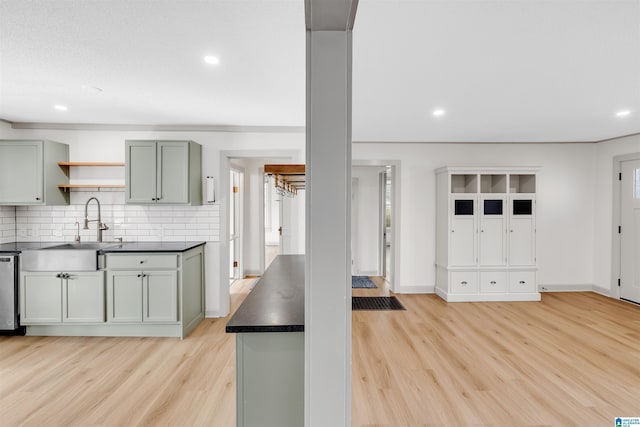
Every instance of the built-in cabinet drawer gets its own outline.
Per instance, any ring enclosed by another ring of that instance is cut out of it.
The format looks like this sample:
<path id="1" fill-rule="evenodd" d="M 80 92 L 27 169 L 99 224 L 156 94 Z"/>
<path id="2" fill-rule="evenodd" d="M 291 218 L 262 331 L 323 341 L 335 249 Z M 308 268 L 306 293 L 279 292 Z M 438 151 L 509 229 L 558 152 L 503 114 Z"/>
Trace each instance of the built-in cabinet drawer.
<path id="1" fill-rule="evenodd" d="M 483 293 L 503 293 L 507 292 L 507 276 L 508 276 L 506 272 L 480 272 L 480 291 Z"/>
<path id="2" fill-rule="evenodd" d="M 460 294 L 476 293 L 478 292 L 477 277 L 477 272 L 451 272 L 451 287 L 450 291 L 453 293 L 462 293 Z"/>
<path id="3" fill-rule="evenodd" d="M 529 293 L 536 292 L 535 272 L 527 271 L 522 272 L 509 272 L 509 292 L 520 292 Z"/>
<path id="4" fill-rule="evenodd" d="M 138 270 L 153 269 L 178 269 L 178 255 L 174 254 L 109 254 L 106 258 L 106 267 L 109 269 L 134 269 Z"/>

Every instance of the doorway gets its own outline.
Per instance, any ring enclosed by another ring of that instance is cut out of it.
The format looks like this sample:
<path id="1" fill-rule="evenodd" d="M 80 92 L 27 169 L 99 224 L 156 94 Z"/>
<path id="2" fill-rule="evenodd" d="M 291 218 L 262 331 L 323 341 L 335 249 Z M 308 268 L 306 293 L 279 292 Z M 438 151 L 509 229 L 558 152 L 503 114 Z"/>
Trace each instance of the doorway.
<path id="1" fill-rule="evenodd" d="M 207 312 L 208 317 L 224 317 L 229 313 L 230 305 L 230 287 L 221 285 L 229 282 L 234 259 L 231 241 L 239 239 L 232 239 L 231 223 L 233 200 L 231 189 L 231 171 L 234 166 L 244 169 L 244 182 L 245 192 L 240 187 L 240 204 L 244 206 L 240 240 L 239 244 L 242 248 L 236 275 L 241 278 L 247 275 L 261 275 L 264 270 L 264 237 L 263 204 L 264 200 L 263 173 L 259 168 L 266 163 L 278 162 L 283 163 L 299 162 L 303 155 L 297 150 L 235 150 L 220 152 L 219 184 L 221 198 L 216 202 L 220 204 L 220 245 L 210 250 L 211 256 L 218 258 L 217 269 L 219 292 L 207 296 L 208 305 L 218 308 Z M 304 228 L 301 231 L 304 240 Z M 300 227 L 305 227 L 303 221 Z M 304 242 L 300 247 L 304 248 Z"/>
<path id="2" fill-rule="evenodd" d="M 383 278 L 391 290 L 394 290 L 394 270 L 395 243 L 393 231 L 395 223 L 394 198 L 395 189 L 394 180 L 397 167 L 394 162 L 372 161 L 354 161 L 352 168 L 352 229 L 351 233 L 352 265 L 352 275 L 361 276 L 377 276 Z"/>
<path id="3" fill-rule="evenodd" d="M 619 231 L 620 237 L 620 298 L 640 305 L 640 159 L 620 161 L 620 227 Z"/>
<path id="4" fill-rule="evenodd" d="M 281 243 L 280 235 L 282 230 L 281 219 L 280 197 L 276 192 L 273 178 L 268 175 L 264 175 L 264 187 L 263 191 L 264 195 L 264 267 L 265 271 L 274 259 L 281 254 Z"/>

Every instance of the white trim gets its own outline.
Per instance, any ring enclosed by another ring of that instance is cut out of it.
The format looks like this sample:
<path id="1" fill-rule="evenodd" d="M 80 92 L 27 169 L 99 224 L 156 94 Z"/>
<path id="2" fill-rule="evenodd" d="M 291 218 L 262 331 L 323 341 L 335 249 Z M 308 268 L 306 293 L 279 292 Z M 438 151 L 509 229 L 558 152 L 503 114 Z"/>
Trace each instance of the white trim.
<path id="1" fill-rule="evenodd" d="M 249 133 L 305 133 L 305 126 L 273 126 L 267 125 L 263 126 L 219 125 L 195 124 L 191 125 L 187 124 L 182 125 L 178 124 L 171 125 L 165 124 L 152 125 L 148 124 L 99 124 L 65 123 L 27 122 L 16 122 L 4 121 L 10 124 L 13 129 L 35 129 L 58 130 L 93 131 L 145 131 L 168 132 L 216 132 Z"/>
<path id="2" fill-rule="evenodd" d="M 612 178 L 613 191 L 612 196 L 612 224 L 611 224 L 612 238 L 611 282 L 609 294 L 612 298 L 620 299 L 621 293 L 618 284 L 618 280 L 621 276 L 621 239 L 618 230 L 618 226 L 621 225 L 621 197 L 620 190 L 621 182 L 618 178 L 622 166 L 621 163 L 625 161 L 640 160 L 640 153 L 632 153 L 613 157 Z"/>
<path id="3" fill-rule="evenodd" d="M 448 293 L 440 288 L 436 288 L 436 294 L 448 302 L 501 302 L 534 301 L 541 301 L 541 294 L 537 292 L 531 293 L 486 293 L 462 294 Z"/>
<path id="4" fill-rule="evenodd" d="M 538 287 L 539 292 L 588 292 L 593 291 L 594 285 L 592 284 L 575 284 L 553 285 L 545 285 L 539 284 Z"/>
<path id="5" fill-rule="evenodd" d="M 411 286 L 398 285 L 393 293 L 400 294 L 432 294 L 436 293 L 435 285 L 423 285 L 425 286 L 415 285 Z"/>

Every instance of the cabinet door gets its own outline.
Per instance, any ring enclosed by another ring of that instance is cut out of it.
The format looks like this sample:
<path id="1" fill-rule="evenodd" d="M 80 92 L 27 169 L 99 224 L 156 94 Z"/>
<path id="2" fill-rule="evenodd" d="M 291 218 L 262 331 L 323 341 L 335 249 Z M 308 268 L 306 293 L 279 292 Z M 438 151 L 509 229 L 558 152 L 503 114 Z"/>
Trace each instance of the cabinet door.
<path id="1" fill-rule="evenodd" d="M 480 206 L 479 260 L 479 264 L 483 266 L 501 266 L 506 265 L 506 213 L 504 197 L 488 196 L 482 198 Z"/>
<path id="2" fill-rule="evenodd" d="M 532 266 L 536 264 L 535 245 L 535 201 L 531 198 L 513 198 L 510 202 L 509 231 L 509 264 L 513 266 Z"/>
<path id="3" fill-rule="evenodd" d="M 40 204 L 44 203 L 43 184 L 43 145 L 41 141 L 0 141 L 0 203 L 9 204 Z"/>
<path id="4" fill-rule="evenodd" d="M 160 141 L 157 147 L 157 191 L 156 195 L 158 203 L 170 203 L 172 204 L 189 202 L 189 143 L 178 141 Z"/>
<path id="5" fill-rule="evenodd" d="M 104 276 L 103 272 L 91 272 L 87 273 L 68 273 L 66 278 L 63 283 L 63 311 L 62 322 L 104 322 L 105 318 L 105 303 Z"/>
<path id="6" fill-rule="evenodd" d="M 56 277 L 56 273 L 23 273 L 21 279 L 21 290 L 20 294 L 21 314 L 21 325 L 35 324 L 60 323 L 62 319 L 62 278 Z"/>
<path id="7" fill-rule="evenodd" d="M 132 203 L 149 204 L 154 203 L 157 197 L 156 192 L 156 147 L 157 145 L 155 141 L 126 141 L 126 168 L 125 172 L 126 184 L 126 203 Z"/>
<path id="8" fill-rule="evenodd" d="M 142 322 L 142 274 L 138 271 L 109 271 L 107 274 L 107 322 L 120 323 Z"/>
<path id="9" fill-rule="evenodd" d="M 466 196 L 462 197 L 456 196 L 451 199 L 452 204 L 451 209 L 452 214 L 451 219 L 449 263 L 452 266 L 472 266 L 477 264 L 475 244 L 476 228 L 476 201 L 475 197 Z"/>
<path id="10" fill-rule="evenodd" d="M 143 318 L 143 322 L 174 322 L 178 321 L 178 280 L 176 271 L 157 271 L 155 272 L 145 272 L 143 275 L 143 299 L 144 303 Z"/>

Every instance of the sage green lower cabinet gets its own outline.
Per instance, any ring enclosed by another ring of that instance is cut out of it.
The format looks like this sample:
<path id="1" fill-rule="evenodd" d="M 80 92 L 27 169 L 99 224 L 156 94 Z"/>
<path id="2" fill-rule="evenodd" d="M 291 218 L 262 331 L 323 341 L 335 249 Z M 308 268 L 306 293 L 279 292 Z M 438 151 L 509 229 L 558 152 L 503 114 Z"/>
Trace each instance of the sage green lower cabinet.
<path id="1" fill-rule="evenodd" d="M 105 321 L 105 307 L 104 274 L 101 270 L 97 272 L 66 273 L 63 278 L 62 323 L 100 323 Z"/>
<path id="2" fill-rule="evenodd" d="M 104 272 L 56 273 L 44 273 L 26 272 L 22 274 L 21 283 L 21 324 L 25 325 L 71 323 L 104 322 Z"/>
<path id="3" fill-rule="evenodd" d="M 56 336 L 121 336 L 186 337 L 204 318 L 205 305 L 204 256 L 204 244 L 187 251 L 178 253 L 108 253 L 104 255 L 105 270 L 83 273 L 21 272 L 20 288 L 21 320 L 27 327 L 27 335 Z"/>
<path id="4" fill-rule="evenodd" d="M 120 323 L 142 322 L 142 284 L 141 273 L 136 271 L 109 271 L 107 274 L 107 322 Z"/>
<path id="5" fill-rule="evenodd" d="M 61 323 L 62 319 L 62 279 L 54 273 L 23 273 L 20 285 L 21 317 L 20 321 L 22 325 L 40 324 Z"/>
<path id="6" fill-rule="evenodd" d="M 184 338 L 204 317 L 204 245 L 182 253 L 108 253 L 105 258 L 107 285 L 107 323 L 121 328 L 123 335 L 148 336 L 174 336 Z"/>
<path id="7" fill-rule="evenodd" d="M 146 272 L 143 276 L 143 322 L 178 322 L 178 282 L 177 271 L 158 271 L 156 272 Z"/>
<path id="8" fill-rule="evenodd" d="M 107 275 L 107 293 L 108 321 L 117 323 L 142 322 L 179 322 L 178 313 L 178 282 L 177 271 L 109 271 Z"/>

